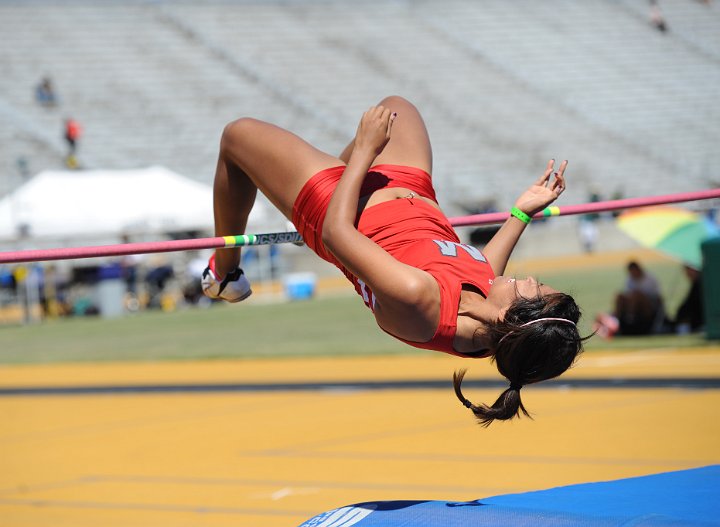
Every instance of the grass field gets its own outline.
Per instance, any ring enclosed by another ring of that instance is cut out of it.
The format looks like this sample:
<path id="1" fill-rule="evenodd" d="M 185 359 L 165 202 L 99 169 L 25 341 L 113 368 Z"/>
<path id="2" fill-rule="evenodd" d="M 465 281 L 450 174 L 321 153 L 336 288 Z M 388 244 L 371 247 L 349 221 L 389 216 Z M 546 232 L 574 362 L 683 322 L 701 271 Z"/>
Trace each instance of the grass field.
<path id="1" fill-rule="evenodd" d="M 110 320 L 96 318 L 66 319 L 25 326 L 8 326 L 0 328 L 0 363 L 36 363 L 80 361 L 149 360 L 174 360 L 332 355 L 430 353 L 405 346 L 378 329 L 369 311 L 348 287 L 347 294 L 322 295 L 310 301 L 288 302 L 268 302 L 259 295 L 239 305 L 216 304 L 207 309 L 189 308 L 169 313 L 150 311 Z M 583 334 L 589 334 L 594 313 L 609 310 L 613 296 L 624 280 L 625 256 L 618 256 L 611 266 L 601 259 L 589 257 L 579 259 L 521 263 L 511 270 L 521 276 L 532 274 L 556 288 L 573 294 L 585 313 L 580 328 Z M 643 348 L 702 346 L 706 344 L 701 335 L 616 338 L 610 342 L 595 338 L 588 342 L 587 349 Z M 676 263 L 655 257 L 647 265 L 663 285 L 668 312 L 674 313 L 688 287 L 681 270 Z"/>

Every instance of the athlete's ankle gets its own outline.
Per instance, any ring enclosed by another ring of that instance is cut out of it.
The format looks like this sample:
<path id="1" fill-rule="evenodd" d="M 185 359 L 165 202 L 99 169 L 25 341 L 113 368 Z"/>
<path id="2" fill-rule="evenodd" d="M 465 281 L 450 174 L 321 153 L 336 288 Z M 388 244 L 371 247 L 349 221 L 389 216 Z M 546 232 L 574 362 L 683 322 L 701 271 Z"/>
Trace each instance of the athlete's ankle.
<path id="1" fill-rule="evenodd" d="M 211 256 L 209 265 L 218 280 L 222 280 L 230 273 L 234 271 L 238 268 L 240 259 L 239 250 L 237 249 L 223 249 L 222 251 L 217 251 Z"/>

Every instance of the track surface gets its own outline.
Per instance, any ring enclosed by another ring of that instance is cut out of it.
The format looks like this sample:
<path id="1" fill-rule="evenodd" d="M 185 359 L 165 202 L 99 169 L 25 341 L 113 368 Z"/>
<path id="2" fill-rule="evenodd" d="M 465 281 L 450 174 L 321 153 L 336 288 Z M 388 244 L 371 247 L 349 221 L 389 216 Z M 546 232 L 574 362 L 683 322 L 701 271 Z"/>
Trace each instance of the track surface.
<path id="1" fill-rule="evenodd" d="M 720 347 L 702 350 L 667 350 L 588 354 L 556 387 L 523 389 L 523 400 L 535 418 L 479 428 L 451 392 L 450 381 L 454 368 L 469 367 L 467 397 L 491 403 L 502 388 L 489 361 L 466 361 L 444 356 L 243 361 L 88 364 L 0 367 L 0 512 L 2 526 L 179 526 L 296 526 L 317 513 L 351 503 L 374 500 L 431 499 L 464 500 L 584 482 L 607 480 L 720 463 Z M 253 385 L 275 386 L 275 390 L 193 390 L 192 386 Z M 699 379 L 708 379 L 714 388 L 689 388 Z M 380 390 L 361 387 L 367 381 L 387 383 Z M 605 387 L 588 384 L 591 379 L 605 380 Z M 137 390 L 144 386 L 175 389 Z M 97 389 L 124 386 L 123 391 Z M 661 380 L 676 379 L 672 387 Z M 27 391 L 46 388 L 46 394 Z"/>

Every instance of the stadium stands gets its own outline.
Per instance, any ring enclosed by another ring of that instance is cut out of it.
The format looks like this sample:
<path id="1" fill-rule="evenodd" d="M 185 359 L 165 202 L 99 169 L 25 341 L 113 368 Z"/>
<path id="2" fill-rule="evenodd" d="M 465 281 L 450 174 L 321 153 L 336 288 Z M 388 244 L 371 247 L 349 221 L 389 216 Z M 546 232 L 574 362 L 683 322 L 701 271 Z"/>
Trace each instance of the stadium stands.
<path id="1" fill-rule="evenodd" d="M 400 1 L 294 0 L 172 2 L 160 0 L 95 3 L 88 0 L 0 0 L 0 30 L 6 44 L 0 47 L 0 196 L 19 184 L 18 159 L 25 158 L 30 174 L 62 165 L 66 148 L 62 136 L 62 120 L 72 115 L 85 129 L 77 150 L 81 164 L 90 168 L 125 168 L 159 164 L 205 183 L 212 179 L 219 136 L 226 121 L 248 114 L 286 126 L 329 152 L 338 152 L 351 137 L 361 112 L 386 94 L 403 94 L 423 110 L 434 143 L 436 183 L 440 199 L 451 214 L 462 214 L 476 201 L 495 200 L 500 208 L 507 207 L 517 190 L 538 174 L 548 157 L 570 158 L 572 183 L 565 202 L 582 203 L 594 188 L 608 198 L 615 192 L 636 196 L 706 188 L 718 183 L 720 112 L 716 94 L 720 81 L 720 6 L 691 0 L 661 3 L 670 30 L 662 34 L 650 24 L 645 0 L 607 0 L 589 3 L 560 0 L 404 2 Z M 53 78 L 61 102 L 54 108 L 41 107 L 33 99 L 34 87 L 44 75 Z"/>

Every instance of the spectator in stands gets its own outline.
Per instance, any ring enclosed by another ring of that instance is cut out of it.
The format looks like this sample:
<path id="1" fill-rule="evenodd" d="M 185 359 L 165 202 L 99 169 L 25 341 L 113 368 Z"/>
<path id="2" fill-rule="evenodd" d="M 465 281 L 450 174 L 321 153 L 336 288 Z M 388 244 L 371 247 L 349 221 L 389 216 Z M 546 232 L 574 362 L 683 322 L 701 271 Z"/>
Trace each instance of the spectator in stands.
<path id="1" fill-rule="evenodd" d="M 57 98 L 52 81 L 49 77 L 44 77 L 35 88 L 35 100 L 41 105 L 47 107 L 54 107 L 57 103 Z"/>
<path id="2" fill-rule="evenodd" d="M 207 264 L 208 257 L 199 252 L 197 253 L 187 253 L 190 258 L 185 268 L 181 281 L 181 285 L 183 296 L 186 302 L 191 305 L 201 305 L 205 306 L 209 305 L 213 301 L 204 296 L 201 282 L 201 278 Z"/>
<path id="3" fill-rule="evenodd" d="M 580 239 L 583 249 L 586 253 L 590 253 L 594 252 L 598 237 L 598 230 L 597 223 L 601 216 L 597 213 L 589 213 L 580 217 L 579 222 L 579 231 Z M 595 203 L 601 201 L 599 193 L 592 191 L 589 197 L 589 203 Z"/>
<path id="4" fill-rule="evenodd" d="M 520 398 L 520 387 L 559 375 L 570 367 L 583 348 L 577 325 L 581 313 L 573 298 L 531 278 L 521 279 L 502 275 L 515 245 L 534 214 L 553 203 L 565 189 L 566 160 L 556 169 L 554 160 L 548 161 L 543 174 L 516 199 L 509 218 L 482 251 L 461 242 L 438 204 L 432 182 L 432 153 L 427 130 L 418 110 L 409 101 L 393 95 L 367 111 L 361 119 L 354 138 L 338 157 L 321 152 L 294 134 L 270 124 L 244 117 L 226 126 L 222 136 L 214 187 L 215 227 L 217 236 L 243 234 L 259 188 L 297 228 L 312 251 L 344 272 L 383 330 L 408 345 L 471 358 L 491 357 L 510 384 L 493 405 L 474 405 L 460 391 L 464 371 L 455 376 L 455 393 L 483 424 L 512 418 L 525 411 Z M 203 289 L 207 296 L 237 303 L 251 294 L 250 284 L 239 267 L 240 249 L 225 249 L 215 253 L 203 275 Z M 500 188 L 500 178 L 487 177 L 482 184 L 493 189 Z"/>
<path id="5" fill-rule="evenodd" d="M 69 168 L 77 168 L 77 160 L 76 156 L 77 144 L 82 134 L 82 130 L 78 121 L 72 118 L 65 119 L 64 133 L 64 137 L 68 145 L 68 153 L 66 159 L 66 163 Z"/>
<path id="6" fill-rule="evenodd" d="M 681 334 L 700 330 L 705 324 L 702 287 L 702 272 L 690 266 L 684 266 L 685 273 L 690 283 L 690 287 L 683 301 L 679 307 L 674 321 L 674 325 L 676 332 Z"/>
<path id="7" fill-rule="evenodd" d="M 667 24 L 660 8 L 658 4 L 657 0 L 650 0 L 650 22 L 655 28 L 661 32 L 666 32 L 668 29 Z"/>
<path id="8" fill-rule="evenodd" d="M 30 167 L 28 160 L 25 156 L 19 156 L 16 160 L 16 165 L 19 173 L 23 180 L 24 181 L 28 179 L 31 175 Z"/>
<path id="9" fill-rule="evenodd" d="M 611 198 L 611 200 L 620 200 L 625 198 L 624 193 L 622 189 L 617 189 L 612 193 Z M 622 210 L 611 211 L 611 215 L 613 218 L 617 218 L 622 212 Z"/>
<path id="10" fill-rule="evenodd" d="M 17 283 L 15 276 L 13 273 L 8 267 L 0 266 L 0 289 L 7 289 L 15 292 Z"/>
<path id="11" fill-rule="evenodd" d="M 174 277 L 174 270 L 171 264 L 163 262 L 159 262 L 152 266 L 148 271 L 145 277 L 146 286 L 148 295 L 147 307 L 152 308 L 161 308 L 163 305 L 163 297 L 167 283 Z"/>

